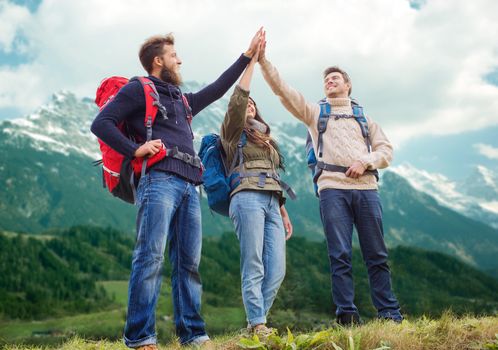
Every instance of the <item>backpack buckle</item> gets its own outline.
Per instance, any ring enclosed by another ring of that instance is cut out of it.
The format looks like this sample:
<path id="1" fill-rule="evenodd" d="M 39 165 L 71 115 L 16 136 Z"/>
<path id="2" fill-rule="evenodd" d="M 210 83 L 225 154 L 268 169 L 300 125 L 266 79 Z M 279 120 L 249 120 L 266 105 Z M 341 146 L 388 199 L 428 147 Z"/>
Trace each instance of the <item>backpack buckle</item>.
<path id="1" fill-rule="evenodd" d="M 259 175 L 258 179 L 258 183 L 257 186 L 261 188 L 265 188 L 264 187 L 266 183 L 266 179 L 268 175 L 268 173 L 266 172 L 261 172 Z"/>
<path id="2" fill-rule="evenodd" d="M 320 117 L 318 123 L 318 129 L 319 133 L 324 133 L 327 128 L 328 119 L 330 119 L 327 117 Z"/>

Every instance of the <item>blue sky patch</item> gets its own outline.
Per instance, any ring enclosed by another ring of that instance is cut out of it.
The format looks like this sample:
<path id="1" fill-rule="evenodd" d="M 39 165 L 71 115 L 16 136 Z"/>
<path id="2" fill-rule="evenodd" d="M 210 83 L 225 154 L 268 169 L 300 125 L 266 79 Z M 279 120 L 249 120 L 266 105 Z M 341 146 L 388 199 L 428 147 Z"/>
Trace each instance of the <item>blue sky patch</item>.
<path id="1" fill-rule="evenodd" d="M 21 33 L 17 33 L 13 43 L 13 47 L 10 52 L 0 51 L 0 66 L 7 66 L 14 67 L 30 62 L 32 58 L 30 53 L 25 51 L 28 45 L 28 40 Z"/>
<path id="2" fill-rule="evenodd" d="M 411 8 L 418 10 L 420 10 L 422 7 L 426 5 L 427 0 L 408 0 Z"/>
<path id="3" fill-rule="evenodd" d="M 0 107 L 0 123 L 4 120 L 9 120 L 17 118 L 24 116 L 18 108 L 10 107 Z"/>
<path id="4" fill-rule="evenodd" d="M 10 0 L 11 3 L 22 6 L 28 8 L 31 13 L 37 12 L 38 8 L 42 2 L 42 0 Z"/>
<path id="5" fill-rule="evenodd" d="M 493 85 L 498 86 L 498 68 L 495 69 L 495 70 L 489 73 L 484 76 L 484 80 L 489 83 Z"/>

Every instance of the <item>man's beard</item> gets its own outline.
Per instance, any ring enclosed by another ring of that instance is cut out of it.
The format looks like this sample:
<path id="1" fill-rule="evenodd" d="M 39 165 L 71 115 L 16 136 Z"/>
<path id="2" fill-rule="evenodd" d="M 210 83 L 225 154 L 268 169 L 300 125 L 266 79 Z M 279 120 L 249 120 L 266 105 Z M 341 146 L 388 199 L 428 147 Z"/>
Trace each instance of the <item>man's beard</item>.
<path id="1" fill-rule="evenodd" d="M 174 72 L 165 67 L 163 67 L 160 74 L 160 79 L 166 82 L 176 86 L 180 86 L 182 83 L 182 78 L 179 72 L 176 71 Z"/>

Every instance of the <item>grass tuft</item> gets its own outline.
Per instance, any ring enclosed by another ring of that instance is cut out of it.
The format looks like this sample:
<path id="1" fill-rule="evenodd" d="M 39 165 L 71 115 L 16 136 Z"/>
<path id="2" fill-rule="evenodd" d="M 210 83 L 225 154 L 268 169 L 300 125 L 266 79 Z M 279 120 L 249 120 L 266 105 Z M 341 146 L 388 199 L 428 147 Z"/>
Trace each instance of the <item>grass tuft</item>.
<path id="1" fill-rule="evenodd" d="M 458 350 L 467 349 L 498 350 L 498 317 L 457 317 L 447 311 L 441 318 L 436 320 L 425 317 L 414 320 L 404 320 L 402 324 L 386 321 L 376 320 L 361 326 L 348 328 L 334 327 L 318 331 L 306 333 L 293 333 L 289 329 L 281 334 L 275 334 L 263 339 L 253 336 L 234 334 L 228 334 L 214 339 L 217 349 L 226 350 L 251 349 L 262 350 L 302 350 L 306 349 L 327 350 L 443 350 Z M 126 346 L 121 342 L 114 342 L 106 340 L 94 341 L 75 337 L 58 346 L 48 347 L 17 345 L 6 345 L 5 350 L 46 350 L 50 349 L 67 350 L 127 350 Z M 158 346 L 162 350 L 177 350 L 182 349 L 177 340 L 168 344 Z"/>

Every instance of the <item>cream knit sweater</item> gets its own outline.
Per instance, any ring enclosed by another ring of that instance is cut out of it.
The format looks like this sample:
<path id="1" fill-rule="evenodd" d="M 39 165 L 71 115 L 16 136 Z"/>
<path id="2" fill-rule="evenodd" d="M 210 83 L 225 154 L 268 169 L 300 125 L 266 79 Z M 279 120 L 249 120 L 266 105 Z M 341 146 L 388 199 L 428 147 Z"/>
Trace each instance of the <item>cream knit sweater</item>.
<path id="1" fill-rule="evenodd" d="M 326 163 L 348 167 L 352 165 L 354 161 L 359 160 L 368 170 L 380 169 L 388 167 L 392 159 L 392 146 L 380 127 L 368 117 L 367 118 L 373 152 L 369 153 L 358 122 L 354 118 L 340 119 L 329 118 L 327 129 L 323 136 L 323 160 Z M 264 59 L 260 65 L 265 79 L 273 91 L 280 99 L 285 108 L 293 115 L 306 124 L 311 135 L 316 156 L 318 156 L 317 147 L 318 135 L 317 124 L 320 112 L 320 106 L 316 103 L 310 103 L 306 101 L 303 95 L 285 83 L 281 78 L 277 70 L 268 60 Z M 324 171 L 318 181 L 318 190 L 329 189 L 351 189 L 366 190 L 378 188 L 376 178 L 372 175 L 364 175 L 357 179 L 346 177 L 344 173 Z M 332 107 L 332 113 L 339 114 L 352 114 L 351 102 L 349 98 L 327 98 Z"/>

